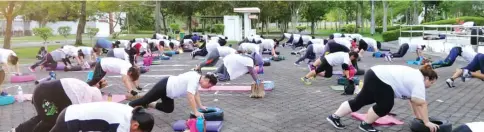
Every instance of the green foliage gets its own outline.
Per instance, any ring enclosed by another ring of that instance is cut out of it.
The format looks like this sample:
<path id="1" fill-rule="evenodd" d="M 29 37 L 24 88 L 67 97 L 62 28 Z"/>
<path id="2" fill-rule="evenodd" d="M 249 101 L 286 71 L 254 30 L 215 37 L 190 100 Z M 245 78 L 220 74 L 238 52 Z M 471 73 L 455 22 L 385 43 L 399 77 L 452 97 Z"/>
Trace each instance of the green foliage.
<path id="1" fill-rule="evenodd" d="M 385 41 L 389 41 L 398 40 L 398 36 L 399 38 L 400 36 L 400 28 L 398 28 L 394 30 L 388 30 L 388 31 L 383 33 L 383 40 Z M 480 17 L 472 17 L 466 16 L 464 17 L 459 17 L 458 19 L 462 20 L 466 22 L 468 21 L 472 21 L 477 25 L 479 26 L 484 25 L 484 18 Z M 457 24 L 457 18 L 452 18 L 452 19 L 443 20 L 425 23 L 422 24 L 424 25 L 440 25 L 453 24 Z M 424 27 L 412 27 L 411 29 L 414 30 L 422 30 L 423 28 Z M 445 30 L 445 28 L 425 28 L 427 30 L 436 29 L 441 30 Z M 410 33 L 406 33 L 402 32 L 402 36 L 401 37 L 406 37 L 410 35 Z M 405 28 L 402 28 L 403 32 L 404 31 L 410 30 L 409 26 Z M 421 33 L 412 33 L 413 36 L 423 35 Z"/>
<path id="2" fill-rule="evenodd" d="M 58 28 L 58 33 L 66 38 L 70 35 L 71 29 L 72 31 L 71 27 L 67 26 L 62 26 Z"/>
<path id="3" fill-rule="evenodd" d="M 305 26 L 296 26 L 296 29 L 300 32 L 304 31 L 304 29 L 305 31 L 307 27 Z"/>
<path id="4" fill-rule="evenodd" d="M 170 23 L 170 28 L 174 31 L 179 31 L 180 29 L 180 25 L 176 23 L 172 23 L 171 25 Z"/>
<path id="5" fill-rule="evenodd" d="M 45 27 L 47 28 L 33 28 L 33 31 L 35 35 L 40 37 L 45 41 L 43 42 L 47 41 L 48 38 L 52 36 L 53 36 L 53 30 L 51 28 Z"/>
<path id="6" fill-rule="evenodd" d="M 387 31 L 395 30 L 400 28 L 400 26 L 387 26 Z M 375 30 L 376 32 L 381 34 L 383 31 L 383 27 L 379 26 L 380 27 L 376 27 Z"/>
<path id="7" fill-rule="evenodd" d="M 91 39 L 99 32 L 99 29 L 97 28 L 88 27 L 87 29 L 88 35 Z"/>
<path id="8" fill-rule="evenodd" d="M 224 24 L 216 24 L 215 23 L 214 28 L 215 33 L 219 34 L 223 34 L 224 30 Z"/>
<path id="9" fill-rule="evenodd" d="M 348 24 L 344 26 L 342 30 L 343 32 L 348 33 L 357 33 L 358 31 L 356 29 L 356 25 L 354 24 Z"/>

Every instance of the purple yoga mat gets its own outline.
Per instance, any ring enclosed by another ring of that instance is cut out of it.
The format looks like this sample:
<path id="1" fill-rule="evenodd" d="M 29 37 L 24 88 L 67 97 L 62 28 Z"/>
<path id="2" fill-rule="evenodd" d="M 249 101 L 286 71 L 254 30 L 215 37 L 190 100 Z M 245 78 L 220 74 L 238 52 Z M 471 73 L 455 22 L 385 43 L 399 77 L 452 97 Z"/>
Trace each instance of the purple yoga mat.
<path id="1" fill-rule="evenodd" d="M 57 64 L 57 65 L 56 69 L 52 69 L 49 67 L 45 67 L 46 70 L 64 70 L 65 66 L 64 64 Z"/>
<path id="2" fill-rule="evenodd" d="M 221 121 L 206 121 L 206 126 L 207 132 L 220 132 L 223 125 L 223 122 Z M 173 130 L 176 131 L 184 131 L 186 128 L 186 120 L 179 120 L 175 122 L 172 126 Z"/>

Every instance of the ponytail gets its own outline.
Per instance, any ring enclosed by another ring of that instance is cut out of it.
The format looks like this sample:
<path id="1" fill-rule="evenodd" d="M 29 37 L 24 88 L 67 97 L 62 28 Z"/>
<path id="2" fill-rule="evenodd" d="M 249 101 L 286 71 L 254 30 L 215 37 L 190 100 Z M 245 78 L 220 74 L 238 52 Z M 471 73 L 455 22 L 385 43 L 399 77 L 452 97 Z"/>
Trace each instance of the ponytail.
<path id="1" fill-rule="evenodd" d="M 154 119 L 152 115 L 146 112 L 144 108 L 140 106 L 137 106 L 136 108 L 135 106 L 132 112 L 132 116 L 131 120 L 136 121 L 139 123 L 138 129 L 145 132 L 149 132 L 152 131 L 154 124 Z"/>
<path id="2" fill-rule="evenodd" d="M 434 80 L 438 79 L 438 76 L 436 72 L 434 71 L 429 63 L 424 64 L 420 69 L 419 69 L 423 76 L 430 78 L 428 79 L 430 80 Z"/>

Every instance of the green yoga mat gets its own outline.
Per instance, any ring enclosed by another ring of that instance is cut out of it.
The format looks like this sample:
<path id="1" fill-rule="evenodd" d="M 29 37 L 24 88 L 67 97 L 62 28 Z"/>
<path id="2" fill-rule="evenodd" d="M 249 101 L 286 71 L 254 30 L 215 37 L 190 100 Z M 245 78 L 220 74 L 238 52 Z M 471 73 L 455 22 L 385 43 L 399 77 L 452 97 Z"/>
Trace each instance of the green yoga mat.
<path id="1" fill-rule="evenodd" d="M 216 67 L 202 67 L 201 70 L 203 71 L 212 70 L 216 70 L 218 68 Z"/>
<path id="2" fill-rule="evenodd" d="M 344 90 L 344 86 L 338 85 L 333 85 L 335 86 L 330 86 L 331 88 L 332 89 L 336 91 L 343 91 Z"/>
<path id="3" fill-rule="evenodd" d="M 152 61 L 152 65 L 160 65 L 161 64 L 161 60 L 154 60 L 156 61 Z"/>

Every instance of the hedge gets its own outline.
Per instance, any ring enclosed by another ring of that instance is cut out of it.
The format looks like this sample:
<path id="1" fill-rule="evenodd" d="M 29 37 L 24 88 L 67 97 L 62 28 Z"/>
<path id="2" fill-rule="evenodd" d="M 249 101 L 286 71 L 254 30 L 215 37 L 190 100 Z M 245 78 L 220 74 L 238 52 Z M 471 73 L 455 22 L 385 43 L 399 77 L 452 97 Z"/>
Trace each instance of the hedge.
<path id="1" fill-rule="evenodd" d="M 387 26 L 387 31 L 395 30 L 400 28 L 400 26 Z M 379 26 L 380 27 L 375 28 L 375 32 L 380 33 L 380 35 L 383 31 L 383 27 Z"/>
<path id="2" fill-rule="evenodd" d="M 383 33 L 382 35 L 383 39 L 385 42 L 389 41 L 398 40 L 398 37 L 400 37 L 400 29 L 399 27 L 396 29 L 392 30 L 388 29 L 388 31 Z M 424 25 L 442 25 L 457 24 L 456 18 L 452 18 L 452 19 L 443 20 L 425 23 L 421 24 Z M 471 17 L 467 16 L 465 17 L 459 17 L 459 19 L 465 21 L 465 22 L 469 21 L 473 21 L 475 24 L 476 25 L 484 25 L 484 18 L 482 17 Z M 421 30 L 424 28 L 422 27 L 412 27 L 412 30 Z M 410 33 L 408 33 L 402 32 L 402 37 L 406 37 L 410 35 Z M 429 28 L 427 27 L 425 28 L 430 30 L 432 29 L 445 30 L 445 28 Z M 412 36 L 423 35 L 420 33 L 413 33 Z M 410 27 L 406 28 L 402 28 L 402 30 L 410 30 Z"/>

